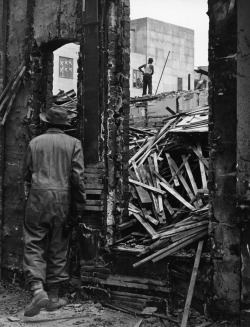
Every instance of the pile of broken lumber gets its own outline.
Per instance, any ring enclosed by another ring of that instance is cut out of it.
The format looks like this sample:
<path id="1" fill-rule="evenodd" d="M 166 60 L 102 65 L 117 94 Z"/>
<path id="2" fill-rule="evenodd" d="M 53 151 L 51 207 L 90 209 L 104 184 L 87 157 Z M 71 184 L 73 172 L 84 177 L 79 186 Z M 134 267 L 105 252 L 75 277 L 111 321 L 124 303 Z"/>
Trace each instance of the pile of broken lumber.
<path id="1" fill-rule="evenodd" d="M 129 219 L 117 226 L 123 236 L 114 243 L 114 250 L 136 252 L 140 256 L 147 256 L 133 265 L 137 267 L 148 261 L 156 262 L 177 251 L 205 237 L 208 233 L 208 193 L 207 189 L 208 155 L 207 133 L 208 129 L 208 107 L 202 107 L 190 112 L 180 113 L 171 116 L 165 120 L 164 125 L 160 130 L 130 128 L 130 144 L 131 158 L 129 162 L 129 181 L 132 195 L 129 205 Z"/>
<path id="2" fill-rule="evenodd" d="M 76 129 L 77 119 L 77 98 L 76 94 L 74 90 L 72 90 L 65 92 L 61 89 L 60 91 L 57 95 L 53 96 L 53 106 L 58 106 L 65 109 L 67 112 L 68 118 L 68 122 L 74 130 Z"/>

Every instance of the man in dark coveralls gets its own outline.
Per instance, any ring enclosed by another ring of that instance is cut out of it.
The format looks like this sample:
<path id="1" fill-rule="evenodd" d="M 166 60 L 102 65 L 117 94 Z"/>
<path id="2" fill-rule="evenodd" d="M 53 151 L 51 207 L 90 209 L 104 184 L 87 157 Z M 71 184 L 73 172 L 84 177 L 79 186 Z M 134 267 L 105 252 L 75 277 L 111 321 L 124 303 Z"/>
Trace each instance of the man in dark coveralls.
<path id="1" fill-rule="evenodd" d="M 38 314 L 41 308 L 46 307 L 48 311 L 53 311 L 66 304 L 68 300 L 59 297 L 59 291 L 60 285 L 69 279 L 66 267 L 69 241 L 69 235 L 64 232 L 64 225 L 68 218 L 71 202 L 73 201 L 79 215 L 86 200 L 84 181 L 84 171 L 83 154 L 81 142 L 77 139 L 67 135 L 62 130 L 67 124 L 67 112 L 59 106 L 53 106 L 45 113 L 40 114 L 41 120 L 47 123 L 48 127 L 46 133 L 35 138 L 29 143 L 23 165 L 23 177 L 25 182 L 27 199 L 24 223 L 24 255 L 23 268 L 26 280 L 33 294 L 33 298 L 23 314 L 30 317 Z M 49 294 L 42 289 L 46 282 L 48 286 Z"/>

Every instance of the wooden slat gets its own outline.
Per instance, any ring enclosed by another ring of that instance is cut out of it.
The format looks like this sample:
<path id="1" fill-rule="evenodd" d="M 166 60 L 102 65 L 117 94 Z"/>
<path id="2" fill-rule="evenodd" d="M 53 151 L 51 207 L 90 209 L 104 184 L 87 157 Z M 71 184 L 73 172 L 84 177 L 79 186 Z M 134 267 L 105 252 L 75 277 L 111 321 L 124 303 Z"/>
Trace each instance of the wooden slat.
<path id="1" fill-rule="evenodd" d="M 97 190 L 90 189 L 86 189 L 85 191 L 88 196 L 88 194 L 91 195 L 99 195 L 103 192 L 102 191 L 101 189 Z"/>
<path id="2" fill-rule="evenodd" d="M 207 160 L 202 154 L 196 147 L 192 147 L 192 148 L 194 152 L 207 168 L 208 168 L 209 164 L 208 166 L 208 162 Z"/>
<path id="3" fill-rule="evenodd" d="M 153 159 L 155 171 L 159 173 L 158 162 L 157 158 L 157 154 L 155 152 L 153 155 Z M 160 214 L 163 210 L 163 202 L 162 195 L 159 194 L 158 196 L 159 210 Z M 156 187 L 159 188 L 160 188 L 160 182 L 158 178 L 156 176 Z M 153 172 L 152 171 L 152 176 L 154 176 Z"/>
<path id="4" fill-rule="evenodd" d="M 152 237 L 158 235 L 156 231 L 152 228 L 152 226 L 147 223 L 139 214 L 135 213 L 133 213 L 133 215 L 141 224 L 146 230 L 148 234 Z"/>
<path id="5" fill-rule="evenodd" d="M 119 230 L 123 230 L 128 228 L 136 224 L 137 222 L 137 220 L 135 219 L 131 219 L 130 221 L 117 225 L 117 227 Z"/>
<path id="6" fill-rule="evenodd" d="M 206 225 L 208 225 L 208 221 L 206 221 L 208 220 L 199 222 L 195 223 L 192 223 L 192 222 L 188 225 L 183 225 L 185 226 L 179 225 L 179 227 L 172 229 L 171 230 L 160 233 L 158 233 L 158 237 L 159 236 L 162 238 L 169 237 L 173 235 L 177 234 L 182 231 L 184 231 L 201 226 Z"/>
<path id="7" fill-rule="evenodd" d="M 169 180 L 169 184 L 171 184 L 172 180 L 173 182 L 174 177 L 178 175 L 181 170 L 184 166 L 186 161 L 188 160 L 191 155 L 189 154 L 185 160 L 183 160 L 183 162 L 179 168 L 175 172 L 174 176 Z"/>
<path id="8" fill-rule="evenodd" d="M 195 207 L 193 206 L 189 203 L 176 191 L 168 184 L 161 182 L 160 181 L 160 185 L 164 188 L 170 193 L 177 199 L 181 202 L 188 208 L 193 211 L 195 210 Z"/>
<path id="9" fill-rule="evenodd" d="M 186 327 L 187 325 L 188 318 L 189 314 L 189 310 L 190 308 L 194 290 L 195 282 L 196 282 L 197 274 L 201 256 L 203 245 L 204 241 L 200 241 L 198 245 L 196 256 L 193 269 L 191 278 L 190 282 L 187 296 L 185 306 L 181 324 L 181 327 Z"/>
<path id="10" fill-rule="evenodd" d="M 172 159 L 169 154 L 170 153 L 165 153 L 168 163 L 170 170 L 175 186 L 179 186 L 180 185 L 177 177 L 173 168 L 172 163 Z"/>
<path id="11" fill-rule="evenodd" d="M 131 183 L 142 187 L 155 192 L 161 194 L 165 194 L 166 192 L 156 188 L 140 182 L 134 180 L 129 177 L 129 182 Z"/>
<path id="12" fill-rule="evenodd" d="M 185 162 L 185 166 L 190 182 L 192 187 L 195 195 L 197 194 L 198 190 L 193 174 L 188 161 L 185 155 L 182 155 L 182 159 L 184 164 Z M 199 206 L 201 207 L 203 204 L 201 200 L 202 199 L 198 199 Z"/>
<path id="13" fill-rule="evenodd" d="M 187 240 L 175 247 L 170 250 L 169 250 L 157 257 L 152 260 L 154 264 L 155 263 L 158 262 L 158 261 L 163 259 L 170 255 L 171 254 L 175 252 L 200 239 L 207 235 L 207 232 L 203 232 Z M 178 243 L 177 241 L 176 243 Z"/>
<path id="14" fill-rule="evenodd" d="M 103 202 L 104 201 L 98 200 L 88 200 L 87 198 L 86 203 L 86 205 L 89 205 L 92 206 L 90 205 L 95 206 L 102 206 Z"/>
<path id="15" fill-rule="evenodd" d="M 200 159 L 200 156 L 199 158 L 199 162 L 201 174 L 203 189 L 207 189 L 207 182 L 205 169 L 203 160 Z M 200 144 L 197 145 L 197 150 L 201 155 L 203 158 L 202 153 L 202 152 Z"/>
<path id="16" fill-rule="evenodd" d="M 85 187 L 86 191 L 87 189 L 98 190 L 102 190 L 103 188 L 103 184 L 99 183 L 101 184 L 87 184 L 86 182 Z"/>
<path id="17" fill-rule="evenodd" d="M 186 191 L 191 201 L 194 197 L 194 195 L 191 190 L 189 186 L 186 181 L 182 175 L 181 171 L 178 168 L 174 160 L 172 158 L 172 166 L 176 174 L 178 175 L 178 177 Z M 200 207 L 198 203 L 197 202 L 196 200 L 194 203 L 194 204 L 197 209 Z M 178 170 L 180 172 L 177 174 Z"/>
<path id="18" fill-rule="evenodd" d="M 103 211 L 103 206 L 96 206 L 84 205 L 84 209 L 82 210 L 89 211 Z"/>

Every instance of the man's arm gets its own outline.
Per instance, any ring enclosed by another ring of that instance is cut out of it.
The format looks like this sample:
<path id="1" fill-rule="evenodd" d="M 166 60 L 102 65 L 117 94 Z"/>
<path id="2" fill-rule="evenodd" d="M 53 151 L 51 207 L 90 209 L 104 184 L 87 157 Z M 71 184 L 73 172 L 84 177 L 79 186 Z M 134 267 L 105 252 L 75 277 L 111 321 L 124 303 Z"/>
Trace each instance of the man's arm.
<path id="1" fill-rule="evenodd" d="M 72 198 L 76 207 L 77 211 L 80 212 L 83 210 L 83 205 L 86 201 L 86 197 L 84 181 L 84 166 L 83 153 L 81 144 L 80 140 L 75 143 L 75 146 L 73 154 L 71 172 L 71 190 Z"/>
<path id="2" fill-rule="evenodd" d="M 142 65 L 139 67 L 138 66 L 139 71 L 143 73 L 144 75 L 144 70 L 143 72 L 142 68 L 145 68 L 146 65 L 144 64 Z"/>

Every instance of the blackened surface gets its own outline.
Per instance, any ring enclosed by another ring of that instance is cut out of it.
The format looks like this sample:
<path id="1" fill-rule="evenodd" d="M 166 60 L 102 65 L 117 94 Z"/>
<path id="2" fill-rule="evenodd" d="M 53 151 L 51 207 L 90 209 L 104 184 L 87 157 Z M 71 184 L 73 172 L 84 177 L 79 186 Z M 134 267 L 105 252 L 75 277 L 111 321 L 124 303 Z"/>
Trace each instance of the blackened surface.
<path id="1" fill-rule="evenodd" d="M 237 29 L 236 6 L 229 6 L 234 2 L 228 1 L 216 1 L 208 0 L 209 8 L 210 25 L 209 36 L 209 74 L 211 81 L 209 88 L 210 116 L 209 130 L 210 152 L 210 163 L 209 180 L 211 211 L 213 247 L 214 264 L 213 287 L 214 296 L 209 299 L 210 309 L 213 315 L 239 315 L 240 303 L 240 231 L 236 211 L 236 128 L 237 120 L 236 111 L 237 105 L 236 86 L 237 64 L 235 58 L 232 54 L 236 54 L 237 50 Z"/>
<path id="2" fill-rule="evenodd" d="M 250 123 L 250 117 L 249 106 L 250 96 L 249 92 L 250 84 L 250 45 L 249 41 L 250 37 L 250 25 L 249 23 L 250 1 L 238 1 L 237 13 L 238 23 L 238 38 L 237 61 L 237 138 L 237 161 L 238 165 L 237 170 L 237 187 L 238 209 L 238 215 L 242 228 L 241 253 L 242 262 L 241 271 L 242 282 L 241 293 L 242 326 L 246 326 L 250 325 L 250 315 L 245 310 L 250 310 L 250 257 L 249 253 L 250 241 L 250 212 L 249 208 L 250 204 L 250 191 L 249 187 L 250 175 L 250 131 L 249 127 Z"/>
<path id="3" fill-rule="evenodd" d="M 85 2 L 86 6 L 86 10 L 83 14 L 84 22 L 84 63 L 85 78 L 84 87 L 84 140 L 85 162 L 88 163 L 97 163 L 99 160 L 98 146 L 99 136 L 99 68 L 99 33 L 98 10 L 98 0 L 88 0 Z"/>

